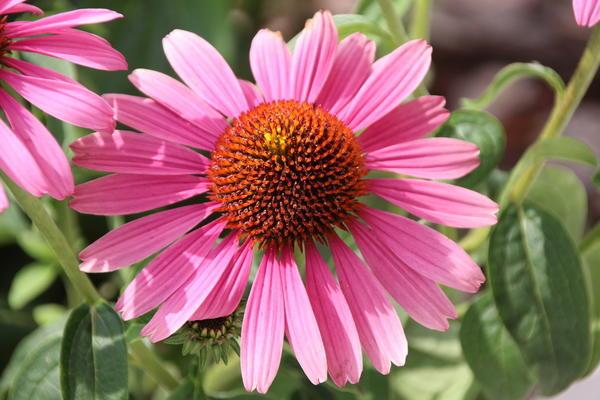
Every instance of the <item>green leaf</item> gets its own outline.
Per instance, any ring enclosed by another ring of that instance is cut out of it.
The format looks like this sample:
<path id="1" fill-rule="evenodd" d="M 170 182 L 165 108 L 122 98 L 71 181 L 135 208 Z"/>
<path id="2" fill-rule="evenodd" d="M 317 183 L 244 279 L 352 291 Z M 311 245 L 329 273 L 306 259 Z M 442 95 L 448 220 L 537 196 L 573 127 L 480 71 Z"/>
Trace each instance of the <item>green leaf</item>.
<path id="1" fill-rule="evenodd" d="M 384 40 L 392 40 L 390 33 L 374 20 L 366 16 L 354 14 L 339 14 L 332 16 L 336 25 L 340 39 L 357 32 L 360 32 L 366 35 L 372 35 Z"/>
<path id="2" fill-rule="evenodd" d="M 591 359 L 586 371 L 586 375 L 595 370 L 600 362 L 600 224 L 597 224 L 588 234 L 581 244 L 580 250 L 592 299 L 592 322 L 591 326 L 592 338 L 592 344 Z"/>
<path id="3" fill-rule="evenodd" d="M 462 103 L 465 108 L 476 109 L 480 110 L 489 106 L 500 94 L 503 90 L 515 81 L 526 78 L 534 78 L 542 80 L 555 91 L 555 98 L 559 98 L 564 93 L 564 82 L 558 73 L 552 69 L 544 66 L 538 63 L 513 63 L 501 69 L 495 76 L 490 84 L 479 98 L 471 100 L 463 98 Z"/>
<path id="4" fill-rule="evenodd" d="M 600 190 L 600 170 L 593 175 L 592 180 L 592 181 L 598 190 Z"/>
<path id="5" fill-rule="evenodd" d="M 65 323 L 64 318 L 54 323 L 37 329 L 22 340 L 15 349 L 8 364 L 4 370 L 0 384 L 0 398 L 9 391 L 13 393 L 13 396 L 18 396 L 18 393 L 21 389 L 29 391 L 34 386 L 33 380 L 29 383 L 27 388 L 21 388 L 16 385 L 17 378 L 24 376 L 31 365 L 36 363 L 40 354 L 45 354 L 39 350 L 48 346 L 48 343 L 53 343 L 57 341 L 59 345 Z M 54 381 L 58 388 L 59 382 L 57 374 Z M 36 397 L 26 397 L 30 400 Z M 40 380 L 39 384 L 44 384 Z"/>
<path id="6" fill-rule="evenodd" d="M 485 112 L 472 110 L 459 110 L 452 113 L 451 117 L 442 127 L 438 135 L 439 136 L 456 138 L 476 144 L 480 150 L 480 163 L 479 167 L 464 177 L 457 180 L 456 183 L 462 186 L 472 188 L 487 177 L 501 160 L 504 154 L 506 143 L 505 133 L 503 127 L 499 121 L 490 114 Z"/>
<path id="7" fill-rule="evenodd" d="M 43 305 L 36 306 L 33 310 L 33 318 L 37 324 L 41 326 L 46 325 L 53 323 L 63 317 L 67 313 L 67 309 L 63 305 L 59 304 L 41 304 Z"/>
<path id="8" fill-rule="evenodd" d="M 525 397 L 534 383 L 530 376 L 527 368 L 519 349 L 512 338 L 506 330 L 499 316 L 490 293 L 488 292 L 477 299 L 471 306 L 463 318 L 460 335 L 461 342 L 465 358 L 487 397 L 491 400 L 517 400 Z"/>
<path id="9" fill-rule="evenodd" d="M 537 206 L 551 213 L 564 224 L 573 239 L 577 242 L 581 239 L 586 224 L 588 204 L 587 203 L 587 193 L 585 187 L 575 173 L 568 169 L 557 166 L 545 166 L 537 177 L 526 195 L 526 199 Z"/>
<path id="10" fill-rule="evenodd" d="M 69 317 L 64 334 L 61 353 L 61 386 L 64 400 L 78 399 L 85 400 L 116 400 L 128 398 L 128 377 L 127 350 L 123 332 L 123 325 L 118 315 L 105 302 L 93 307 L 86 304 L 82 305 L 74 310 Z"/>
<path id="11" fill-rule="evenodd" d="M 500 217 L 500 221 L 491 233 L 488 261 L 488 275 L 498 311 L 505 325 L 519 347 L 527 363 L 533 370 L 540 383 L 542 394 L 549 395 L 559 392 L 580 376 L 587 367 L 590 355 L 590 323 L 588 295 L 580 259 L 572 239 L 561 223 L 551 214 L 530 204 L 522 206 L 509 205 Z"/>
<path id="12" fill-rule="evenodd" d="M 32 263 L 21 268 L 17 273 L 12 281 L 8 296 L 8 301 L 11 308 L 16 309 L 20 309 L 45 291 L 55 280 L 58 275 L 57 268 L 52 265 L 37 263 Z"/>
<path id="13" fill-rule="evenodd" d="M 199 385 L 199 380 L 194 380 L 188 377 L 179 387 L 168 396 L 167 400 L 202 400 L 207 399 L 202 389 Z"/>
<path id="14" fill-rule="evenodd" d="M 51 263 L 56 261 L 56 256 L 48 244 L 37 230 L 23 230 L 17 237 L 17 241 L 20 247 L 31 257 L 45 263 Z"/>
<path id="15" fill-rule="evenodd" d="M 542 161 L 548 159 L 556 159 L 569 161 L 594 166 L 597 164 L 597 159 L 593 150 L 586 144 L 575 138 L 567 136 L 552 138 L 548 138 L 537 142 L 525 153 L 524 157 L 527 157 L 529 162 L 538 161 Z"/>

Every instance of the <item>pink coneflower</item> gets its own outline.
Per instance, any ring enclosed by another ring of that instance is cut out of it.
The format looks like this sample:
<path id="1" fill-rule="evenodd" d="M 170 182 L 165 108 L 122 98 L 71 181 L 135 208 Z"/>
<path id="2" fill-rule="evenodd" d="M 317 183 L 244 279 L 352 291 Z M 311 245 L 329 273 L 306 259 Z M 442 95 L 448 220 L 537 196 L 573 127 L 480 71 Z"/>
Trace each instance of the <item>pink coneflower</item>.
<path id="1" fill-rule="evenodd" d="M 573 7 L 576 21 L 579 26 L 591 27 L 597 24 L 600 20 L 600 0 L 573 0 Z"/>
<path id="2" fill-rule="evenodd" d="M 62 13 L 32 21 L 22 21 L 8 22 L 8 15 L 22 12 L 42 14 L 40 9 L 21 0 L 0 0 L 0 79 L 28 101 L 45 112 L 57 118 L 75 125 L 100 131 L 111 132 L 114 128 L 112 110 L 105 100 L 71 79 L 53 71 L 13 57 L 13 52 L 33 52 L 65 60 L 92 68 L 106 70 L 120 70 L 127 69 L 126 61 L 120 53 L 113 49 L 107 41 L 93 34 L 74 29 L 80 25 L 104 22 L 123 17 L 116 12 L 102 9 L 84 9 Z M 62 200 L 73 192 L 73 179 L 68 162 L 62 150 L 51 134 L 35 116 L 5 91 L 0 88 L 0 106 L 11 127 L 0 121 L 0 169 L 21 187 L 37 197 L 46 194 Z M 0 211 L 9 206 L 3 189 L 0 185 Z"/>
<path id="3" fill-rule="evenodd" d="M 358 381 L 362 370 L 361 347 L 379 372 L 388 374 L 391 364 L 403 365 L 407 352 L 406 338 L 388 293 L 418 322 L 432 329 L 445 330 L 457 313 L 437 283 L 475 293 L 485 278 L 479 268 L 461 248 L 434 229 L 406 217 L 369 207 L 359 201 L 362 195 L 375 194 L 427 221 L 458 227 L 475 227 L 495 224 L 496 204 L 478 193 L 451 185 L 422 179 L 365 177 L 371 169 L 429 179 L 454 179 L 478 167 L 478 147 L 456 139 L 424 137 L 448 118 L 442 97 L 428 96 L 402 103 L 415 89 L 429 68 L 431 47 L 423 40 L 411 41 L 374 63 L 374 44 L 361 34 L 354 34 L 339 42 L 330 12 L 318 12 L 299 36 L 292 54 L 280 34 L 261 29 L 252 42 L 249 59 L 258 86 L 238 79 L 218 52 L 206 41 L 192 33 L 176 29 L 164 39 L 164 50 L 171 64 L 187 86 L 157 71 L 135 70 L 129 78 L 148 98 L 116 94 L 108 95 L 119 121 L 141 132 L 94 133 L 72 144 L 77 165 L 114 174 L 77 186 L 72 207 L 81 212 L 102 215 L 139 213 L 205 194 L 211 199 L 145 216 L 116 229 L 81 252 L 82 270 L 90 272 L 112 271 L 138 262 L 166 247 L 129 285 L 115 306 L 127 321 L 159 307 L 142 332 L 153 341 L 163 340 L 191 320 L 207 320 L 231 314 L 240 302 L 250 273 L 253 254 L 264 251 L 246 306 L 241 335 L 241 369 L 246 389 L 266 392 L 278 369 L 285 335 L 308 378 L 315 384 L 326 380 L 327 371 L 337 385 Z M 316 245 L 329 247 L 338 274 L 335 278 Z M 344 231 L 353 237 L 364 258 L 360 259 L 337 234 Z M 295 247 L 303 252 L 306 263 L 306 288 L 296 262 Z M 190 148 L 210 152 L 210 159 Z M 209 222 L 193 230 L 210 216 Z"/>

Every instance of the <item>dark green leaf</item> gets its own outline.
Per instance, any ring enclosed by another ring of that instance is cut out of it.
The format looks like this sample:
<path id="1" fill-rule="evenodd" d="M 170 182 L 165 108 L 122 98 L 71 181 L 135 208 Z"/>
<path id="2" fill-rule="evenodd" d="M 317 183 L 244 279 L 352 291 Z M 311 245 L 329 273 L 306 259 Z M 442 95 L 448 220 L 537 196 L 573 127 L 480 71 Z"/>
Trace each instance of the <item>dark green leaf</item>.
<path id="1" fill-rule="evenodd" d="M 577 242 L 581 239 L 587 218 L 587 193 L 584 186 L 575 173 L 568 169 L 556 166 L 546 166 L 537 177 L 527 194 L 526 199 L 537 206 L 551 213 L 563 223 L 573 238 Z"/>
<path id="2" fill-rule="evenodd" d="M 11 308 L 16 309 L 20 309 L 45 291 L 54 281 L 58 275 L 57 268 L 52 265 L 37 263 L 32 263 L 21 268 L 17 273 L 12 281 L 8 296 L 8 301 Z"/>
<path id="3" fill-rule="evenodd" d="M 479 383 L 489 399 L 494 400 L 517 400 L 525 397 L 533 383 L 519 349 L 512 338 L 506 330 L 499 316 L 490 293 L 486 293 L 478 298 L 471 306 L 463 318 L 460 335 L 464 356 Z"/>
<path id="4" fill-rule="evenodd" d="M 580 260 L 572 239 L 561 223 L 549 213 L 528 203 L 524 206 L 510 205 L 501 215 L 499 224 L 494 228 L 490 239 L 488 263 L 488 274 L 499 313 L 505 325 L 519 347 L 527 363 L 533 370 L 540 383 L 542 394 L 549 395 L 559 392 L 580 376 L 588 365 L 590 353 L 590 324 L 588 296 Z"/>
<path id="5" fill-rule="evenodd" d="M 582 242 L 580 248 L 582 258 L 587 275 L 586 277 L 592 297 L 592 322 L 591 326 L 592 330 L 592 344 L 591 359 L 587 369 L 586 374 L 590 373 L 596 368 L 600 361 L 600 224 L 598 224 L 590 232 Z"/>
<path id="6" fill-rule="evenodd" d="M 448 121 L 444 124 L 439 133 L 439 136 L 456 138 L 474 143 L 480 148 L 480 164 L 478 168 L 466 176 L 456 181 L 459 185 L 472 188 L 487 177 L 497 165 L 502 158 L 504 153 L 506 142 L 504 130 L 500 122 L 490 114 L 481 111 L 469 110 L 459 110 L 454 112 Z"/>
<path id="7" fill-rule="evenodd" d="M 597 159 L 593 150 L 586 144 L 576 138 L 565 136 L 549 138 L 536 142 L 526 153 L 524 157 L 531 161 L 539 161 L 547 159 L 556 159 L 570 161 L 593 166 L 597 165 Z"/>
<path id="8" fill-rule="evenodd" d="M 78 399 L 85 400 L 116 400 L 128 398 L 128 379 L 127 350 L 123 332 L 123 325 L 118 315 L 105 302 L 93 307 L 84 304 L 73 311 L 69 317 L 65 330 L 62 344 L 61 359 L 61 384 L 64 400 Z"/>
<path id="9" fill-rule="evenodd" d="M 592 180 L 596 187 L 596 188 L 600 190 L 600 170 L 593 175 Z"/>
<path id="10" fill-rule="evenodd" d="M 166 400 L 202 400 L 207 399 L 203 391 L 198 382 L 194 382 L 191 378 L 187 378 L 174 392 L 172 392 Z"/>
<path id="11" fill-rule="evenodd" d="M 33 361 L 31 361 L 36 354 L 42 354 L 39 349 L 57 341 L 60 345 L 60 340 L 65 322 L 64 318 L 52 324 L 39 328 L 23 339 L 15 349 L 10 361 L 6 367 L 0 381 L 0 398 L 10 390 L 15 394 L 18 388 L 15 384 L 17 377 L 22 375 L 24 372 Z M 58 376 L 56 376 L 56 385 L 59 384 Z"/>

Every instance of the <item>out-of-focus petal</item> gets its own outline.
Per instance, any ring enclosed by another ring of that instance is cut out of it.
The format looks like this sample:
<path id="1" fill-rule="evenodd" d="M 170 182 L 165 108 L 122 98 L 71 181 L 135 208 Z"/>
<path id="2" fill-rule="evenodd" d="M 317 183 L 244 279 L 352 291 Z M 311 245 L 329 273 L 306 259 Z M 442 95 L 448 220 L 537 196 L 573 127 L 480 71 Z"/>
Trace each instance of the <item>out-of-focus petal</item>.
<path id="1" fill-rule="evenodd" d="M 600 20 L 600 0 L 573 0 L 573 7 L 576 21 L 579 26 L 592 27 L 597 24 Z"/>
<path id="2" fill-rule="evenodd" d="M 83 25 L 101 23 L 124 17 L 122 15 L 111 10 L 103 9 L 79 9 L 50 16 L 33 21 L 7 23 L 4 34 L 11 38 L 37 35 L 58 32 L 68 28 Z"/>
<path id="3" fill-rule="evenodd" d="M 1 184 L 0 186 L 0 213 L 1 213 L 6 210 L 9 206 L 9 202 L 4 188 Z"/>

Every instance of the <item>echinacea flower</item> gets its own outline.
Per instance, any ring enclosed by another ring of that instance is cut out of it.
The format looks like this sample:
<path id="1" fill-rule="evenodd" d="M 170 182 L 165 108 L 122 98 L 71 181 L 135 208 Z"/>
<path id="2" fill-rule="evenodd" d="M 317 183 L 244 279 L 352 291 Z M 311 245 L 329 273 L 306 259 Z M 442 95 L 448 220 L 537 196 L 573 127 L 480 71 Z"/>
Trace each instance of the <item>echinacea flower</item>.
<path id="1" fill-rule="evenodd" d="M 159 308 L 141 333 L 156 342 L 167 338 L 190 320 L 205 320 L 230 315 L 242 299 L 255 253 L 263 255 L 246 304 L 241 333 L 241 370 L 246 389 L 266 392 L 278 369 L 285 335 L 307 377 L 315 384 L 326 380 L 328 371 L 336 385 L 358 382 L 362 369 L 361 347 L 379 372 L 388 373 L 392 364 L 403 365 L 408 350 L 402 326 L 388 294 L 416 321 L 432 329 L 445 330 L 457 313 L 437 283 L 468 292 L 476 292 L 485 278 L 480 269 L 459 246 L 430 227 L 398 214 L 372 208 L 360 201 L 363 195 L 375 194 L 427 221 L 463 228 L 486 226 L 496 223 L 497 205 L 479 193 L 429 179 L 455 179 L 479 166 L 477 146 L 456 139 L 424 137 L 448 118 L 442 97 L 428 96 L 401 103 L 414 91 L 429 69 L 431 48 L 424 40 L 411 41 L 374 62 L 374 43 L 358 33 L 339 40 L 330 12 L 318 12 L 299 36 L 292 54 L 280 34 L 261 29 L 251 44 L 250 63 L 257 85 L 238 79 L 215 48 L 193 33 L 175 30 L 164 39 L 164 49 L 169 62 L 186 85 L 156 71 L 136 70 L 130 76 L 132 83 L 149 98 L 117 94 L 107 95 L 120 122 L 140 132 L 94 133 L 73 143 L 74 162 L 83 167 L 114 173 L 76 187 L 72 207 L 81 212 L 100 215 L 140 213 L 206 194 L 211 201 L 200 201 L 148 215 L 117 228 L 82 251 L 82 271 L 107 272 L 131 265 L 165 249 L 135 277 L 115 305 L 126 321 Z M 370 170 L 385 171 L 422 178 L 367 178 Z M 337 273 L 334 277 L 316 244 L 330 248 Z M 363 260 L 337 235 L 344 230 L 354 238 Z M 297 266 L 295 248 L 303 252 L 306 263 L 306 285 Z"/>
<path id="2" fill-rule="evenodd" d="M 104 99 L 88 90 L 76 81 L 53 71 L 14 57 L 14 52 L 32 52 L 65 60 L 92 68 L 106 70 L 127 70 L 127 64 L 123 56 L 111 47 L 109 43 L 96 35 L 72 28 L 82 25 L 109 21 L 123 16 L 115 12 L 103 9 L 82 9 L 58 14 L 32 21 L 8 21 L 9 15 L 17 13 L 43 14 L 40 9 L 21 0 L 0 0 L 0 80 L 28 101 L 45 112 L 61 120 L 83 127 L 111 133 L 115 125 L 111 109 Z M 7 91 L 0 89 L 0 107 L 11 127 L 0 119 L 0 169 L 25 190 L 38 197 L 47 194 L 57 199 L 63 199 L 73 192 L 74 183 L 69 164 L 61 148 L 46 127 L 26 108 L 14 99 Z M 9 206 L 2 186 L 0 186 L 0 211 Z"/>
<path id="3" fill-rule="evenodd" d="M 579 26 L 592 27 L 597 24 L 600 20 L 600 0 L 573 0 L 573 8 L 575 16 L 576 21 Z"/>

